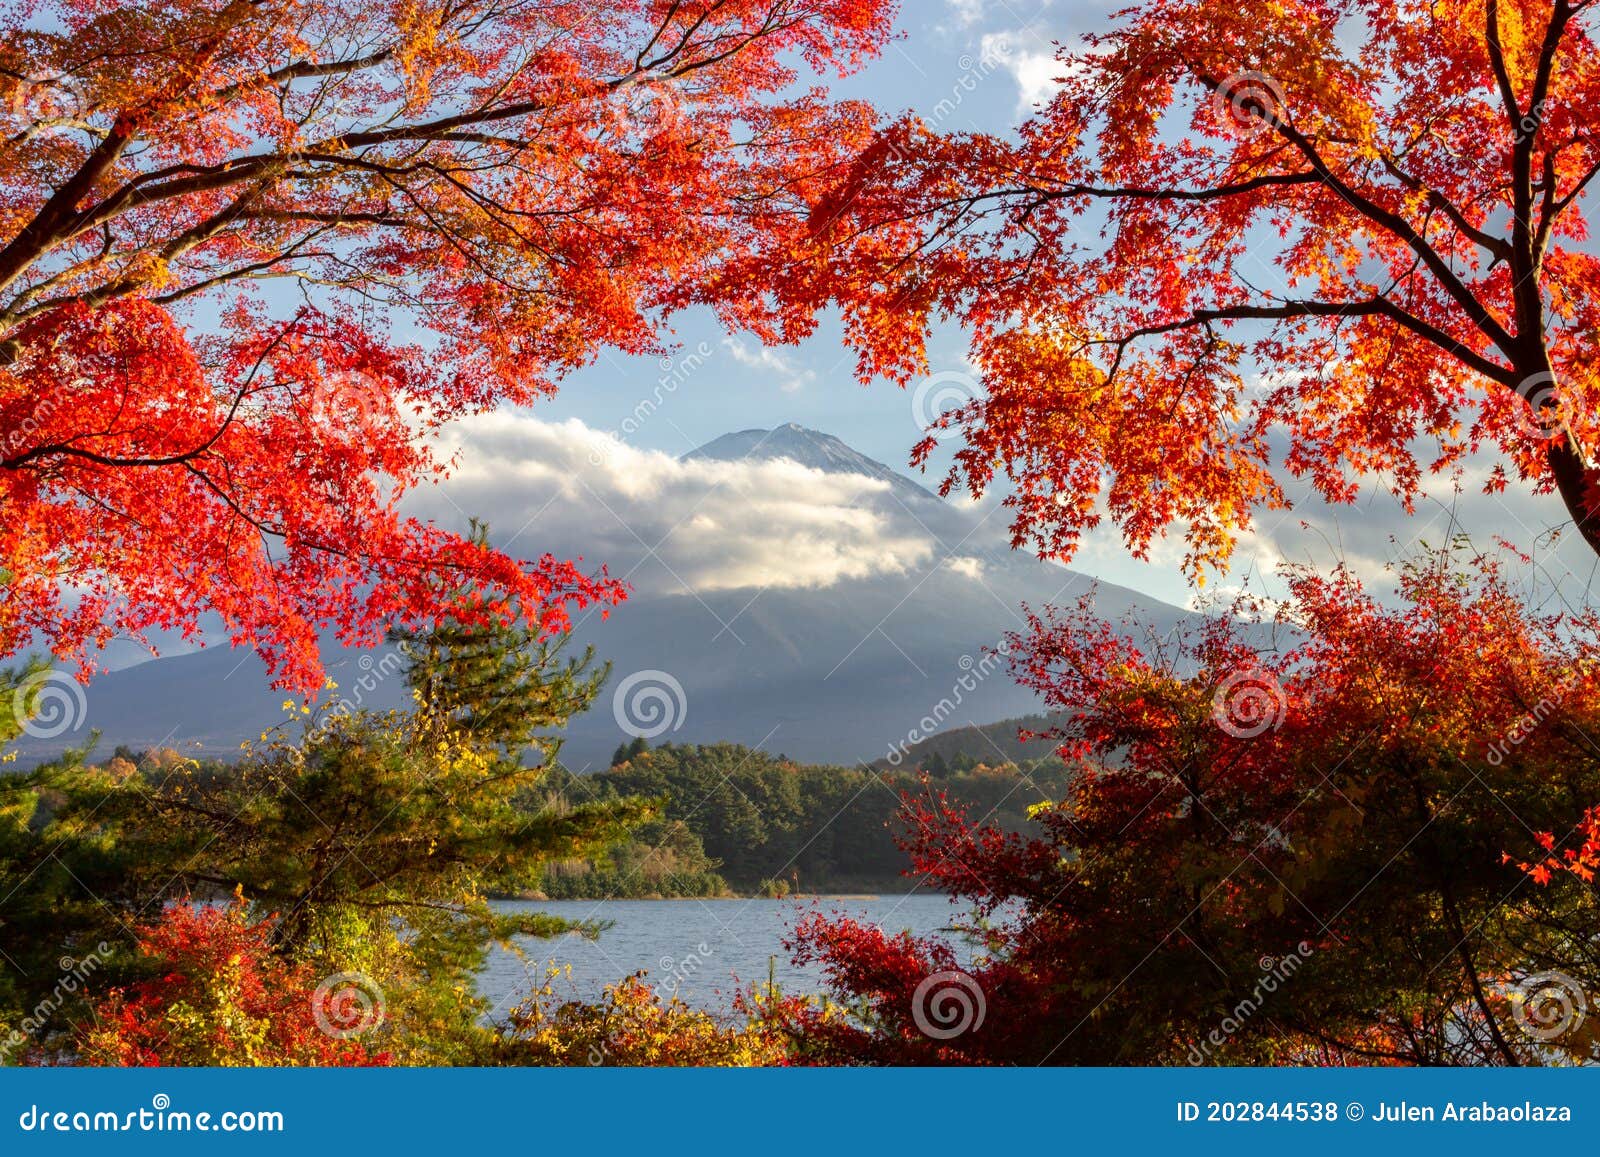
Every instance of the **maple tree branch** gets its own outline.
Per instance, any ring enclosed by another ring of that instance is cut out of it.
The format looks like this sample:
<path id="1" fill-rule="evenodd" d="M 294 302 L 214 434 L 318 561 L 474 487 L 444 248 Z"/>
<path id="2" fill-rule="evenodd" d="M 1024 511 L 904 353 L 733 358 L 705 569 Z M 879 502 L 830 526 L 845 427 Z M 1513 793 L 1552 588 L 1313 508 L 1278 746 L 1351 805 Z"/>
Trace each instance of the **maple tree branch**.
<path id="1" fill-rule="evenodd" d="M 1544 218 L 1536 229 L 1534 221 L 1533 159 L 1538 128 L 1524 129 L 1526 119 L 1540 117 L 1556 53 L 1570 13 L 1564 0 L 1555 0 L 1541 47 L 1527 113 L 1522 112 L 1509 74 L 1500 37 L 1498 0 L 1488 0 L 1485 11 L 1485 37 L 1490 59 L 1512 129 L 1511 169 L 1513 272 L 1512 294 L 1519 335 L 1531 347 L 1537 345 L 1537 356 L 1522 355 L 1524 363 L 1549 361 L 1544 349 L 1543 301 L 1538 278 L 1540 259 L 1538 237 L 1548 222 L 1553 193 L 1548 184 L 1544 191 Z M 1547 179 L 1554 182 L 1553 164 L 1545 167 Z"/>
<path id="2" fill-rule="evenodd" d="M 1103 339 L 1095 344 L 1114 344 L 1120 348 L 1116 361 L 1121 361 L 1121 351 L 1138 339 L 1194 328 L 1207 327 L 1219 322 L 1258 320 L 1291 320 L 1299 318 L 1380 316 L 1390 320 L 1429 342 L 1483 376 L 1507 387 L 1514 387 L 1519 379 L 1513 371 L 1471 350 L 1444 331 L 1411 313 L 1387 297 L 1379 295 L 1371 298 L 1340 302 L 1309 300 L 1288 301 L 1272 305 L 1242 305 L 1198 309 L 1183 318 L 1137 328 L 1116 339 Z"/>
<path id="3" fill-rule="evenodd" d="M 140 107 L 122 110 L 109 130 L 75 173 L 58 187 L 39 211 L 0 252 L 0 290 L 6 290 L 27 269 L 60 240 L 58 230 L 72 217 L 77 207 L 125 153 L 134 139 L 134 129 L 141 116 L 164 101 L 172 99 L 173 93 L 166 93 Z M 223 34 L 219 32 L 196 44 L 194 72 L 198 72 L 200 62 L 210 58 L 220 47 Z"/>
<path id="4" fill-rule="evenodd" d="M 662 16 L 653 35 L 635 57 L 635 68 L 641 70 L 645 67 L 644 60 L 660 41 L 681 7 L 681 0 L 672 0 L 668 7 Z"/>
<path id="5" fill-rule="evenodd" d="M 221 423 L 205 441 L 190 450 L 167 456 L 135 458 L 123 458 L 104 455 L 66 443 L 59 443 L 35 447 L 21 454 L 0 461 L 0 469 L 19 470 L 32 462 L 48 457 L 77 457 L 107 467 L 159 467 L 188 464 L 211 450 L 221 439 L 235 420 L 242 404 L 254 391 L 254 382 L 271 354 L 294 332 L 296 327 L 292 325 L 283 328 L 264 346 L 240 385 Z M 109 438 L 114 432 L 109 429 L 96 436 Z"/>
<path id="6" fill-rule="evenodd" d="M 176 164 L 135 175 L 96 201 L 88 196 L 132 143 L 134 117 L 123 117 L 83 165 L 0 253 L 0 291 L 8 288 L 50 250 L 104 227 L 133 209 L 217 191 L 245 183 L 259 183 L 264 191 L 293 176 L 296 163 L 312 158 L 326 174 L 361 169 L 373 164 L 360 154 L 390 145 L 477 144 L 520 151 L 547 147 L 527 138 L 475 130 L 550 111 L 570 102 L 603 98 L 635 81 L 630 74 L 557 95 L 500 104 L 494 95 L 475 107 L 421 121 L 349 131 L 299 148 L 232 158 L 210 165 Z M 639 57 L 645 68 L 678 79 L 720 64 L 759 40 L 788 30 L 808 19 L 809 10 L 782 0 L 768 7 L 760 24 L 748 30 L 696 39 L 699 32 L 726 4 L 719 2 L 706 6 L 659 57 L 643 60 L 672 25 L 681 5 L 672 5 Z M 359 73 L 390 62 L 397 51 L 391 46 L 359 56 L 323 63 L 301 60 L 204 95 L 211 102 L 241 95 L 254 86 L 287 85 L 298 79 Z M 41 287 L 35 285 L 0 310 L 0 330 L 36 311 L 21 309 L 24 301 Z M 425 169 L 452 183 L 462 195 L 480 198 L 437 165 Z M 103 287 L 95 301 L 127 293 L 127 284 Z M 480 209 L 510 212 L 509 206 L 489 206 L 479 199 Z M 359 213 L 349 217 L 351 224 L 372 223 Z M 418 228 L 443 229 L 436 219 Z M 207 238 L 195 233 L 196 244 Z"/>
<path id="7" fill-rule="evenodd" d="M 0 252 L 0 290 L 5 290 L 35 261 L 55 243 L 58 232 L 76 212 L 76 207 L 91 191 L 93 187 L 117 162 L 132 141 L 130 129 L 119 121 L 73 175 L 59 186 L 39 211 Z"/>
<path id="8" fill-rule="evenodd" d="M 1552 440 L 1546 451 L 1546 460 L 1560 496 L 1582 538 L 1596 554 L 1600 556 L 1600 503 L 1596 499 L 1595 473 L 1583 456 L 1563 437 Z"/>
<path id="9" fill-rule="evenodd" d="M 1600 173 L 1600 161 L 1589 168 L 1570 191 L 1555 202 L 1553 208 L 1553 215 L 1557 217 L 1579 197 L 1587 187 Z M 1544 223 L 1542 234 L 1547 240 L 1550 231 L 1549 226 L 1553 225 L 1553 221 Z"/>
<path id="10" fill-rule="evenodd" d="M 1434 247 L 1402 215 L 1384 208 L 1357 190 L 1334 171 L 1311 139 L 1297 130 L 1282 117 L 1273 120 L 1275 129 L 1295 146 L 1327 184 L 1366 219 L 1406 245 L 1419 257 L 1441 287 L 1460 307 L 1469 319 L 1509 357 L 1516 357 L 1518 344 L 1513 336 L 1459 277 Z M 1201 77 L 1214 91 L 1216 82 Z"/>
<path id="11" fill-rule="evenodd" d="M 1099 186 L 1087 184 L 1068 184 L 1052 189 L 1044 189 L 1033 186 L 997 191 L 984 197 L 1019 196 L 1029 194 L 1039 197 L 1041 202 L 1082 196 L 1091 198 L 1164 201 L 1207 201 L 1245 194 L 1267 187 L 1312 184 L 1318 183 L 1322 178 L 1314 170 L 1288 173 L 1268 173 L 1224 185 L 1194 188 L 1164 188 L 1125 186 Z"/>
<path id="12" fill-rule="evenodd" d="M 202 454 L 220 438 L 232 418 L 231 412 L 230 417 L 217 432 L 200 447 L 166 456 L 133 458 L 109 456 L 64 443 L 58 443 L 35 447 L 21 454 L 0 461 L 0 469 L 19 470 L 37 460 L 48 457 L 74 457 L 102 466 L 121 468 L 151 468 L 187 464 Z"/>
<path id="13" fill-rule="evenodd" d="M 1383 315 L 1491 380 L 1512 387 L 1519 379 L 1505 367 L 1473 351 L 1452 336 L 1381 295 L 1367 301 L 1339 303 L 1305 302 L 1199 311 L 1190 319 L 1136 331 L 1128 337 L 1148 336 L 1214 321 L 1349 315 Z M 1077 197 L 1117 200 L 1205 202 L 1246 194 L 1263 188 L 1327 182 L 1332 173 L 1314 149 L 1305 150 L 1313 168 L 1291 173 L 1267 173 L 1222 185 L 1194 188 L 1107 186 L 1076 183 L 1049 189 L 1032 186 L 1015 187 L 943 202 L 944 209 L 960 205 L 971 211 L 980 201 L 1036 197 L 1022 212 L 1025 219 L 1040 203 Z M 1335 190 L 1369 216 L 1358 201 L 1370 207 L 1397 236 L 1414 238 L 1418 244 L 1408 244 L 1418 260 L 1436 275 L 1440 273 L 1460 289 L 1455 299 L 1471 301 L 1491 324 L 1483 328 L 1502 349 L 1511 344 L 1511 336 L 1493 320 L 1426 241 L 1402 219 L 1363 198 L 1352 198 L 1347 186 Z M 1410 188 L 1428 193 L 1430 201 L 1446 214 L 1462 233 L 1498 257 L 1510 254 L 1506 242 L 1471 225 L 1459 208 L 1441 195 L 1424 189 L 1420 181 L 1411 178 L 1389 160 L 1390 171 Z"/>
<path id="14" fill-rule="evenodd" d="M 1454 898 L 1448 885 L 1442 883 L 1439 889 L 1442 902 L 1441 908 L 1457 941 L 1454 951 L 1459 956 L 1474 1001 L 1484 1019 L 1493 1047 L 1510 1066 L 1520 1066 L 1522 1062 L 1501 1033 L 1497 1020 L 1483 990 L 1477 963 L 1469 945 L 1470 936 L 1465 929 L 1455 905 Z"/>
<path id="15" fill-rule="evenodd" d="M 1485 11 L 1485 40 L 1488 56 L 1502 102 L 1509 119 L 1514 123 L 1521 121 L 1522 113 L 1509 72 L 1499 31 L 1499 0 L 1486 0 Z"/>
<path id="16" fill-rule="evenodd" d="M 1550 22 L 1547 26 L 1540 50 L 1529 100 L 1529 115 L 1538 116 L 1548 98 L 1549 88 L 1553 76 L 1555 61 L 1561 43 L 1574 12 L 1567 0 L 1554 0 Z M 1527 137 L 1531 145 L 1535 133 L 1527 133 Z"/>
<path id="17" fill-rule="evenodd" d="M 1440 192 L 1427 185 L 1423 181 L 1402 169 L 1394 157 L 1386 152 L 1381 159 L 1385 168 L 1407 188 L 1428 198 L 1429 204 L 1443 212 L 1460 233 L 1485 251 L 1502 260 L 1510 260 L 1512 253 L 1509 243 L 1503 238 L 1489 233 L 1471 224 L 1460 207 Z"/>
<path id="18" fill-rule="evenodd" d="M 225 103 L 258 86 L 279 87 L 289 84 L 296 80 L 338 76 L 368 69 L 391 59 L 394 54 L 393 48 L 384 48 L 364 56 L 324 63 L 307 60 L 293 63 L 268 72 L 253 80 L 236 82 L 213 91 L 210 95 L 210 102 L 217 104 Z"/>
<path id="19" fill-rule="evenodd" d="M 301 251 L 331 226 L 324 226 L 284 246 L 281 251 L 261 260 L 231 267 L 208 278 L 204 278 L 164 294 L 153 295 L 150 300 L 162 305 L 174 303 L 229 282 L 261 277 L 292 276 L 293 272 L 279 273 L 267 273 L 274 268 L 307 256 L 332 257 L 331 252 L 323 250 Z"/>
<path id="20" fill-rule="evenodd" d="M 1528 113 L 1535 120 L 1532 130 L 1518 133 L 1517 144 L 1524 144 L 1531 158 L 1550 89 L 1550 79 L 1555 71 L 1555 58 L 1574 12 L 1565 0 L 1555 0 L 1539 51 L 1539 62 L 1535 69 Z M 1537 278 L 1558 215 L 1569 201 L 1559 206 L 1555 194 L 1555 151 L 1547 149 L 1542 167 L 1542 195 L 1539 207 L 1539 223 L 1528 243 L 1528 268 L 1533 276 Z M 1539 307 L 1542 323 L 1542 301 L 1530 303 Z M 1517 122 L 1518 131 L 1523 129 L 1523 122 Z M 1579 187 L 1588 182 L 1586 177 Z"/>

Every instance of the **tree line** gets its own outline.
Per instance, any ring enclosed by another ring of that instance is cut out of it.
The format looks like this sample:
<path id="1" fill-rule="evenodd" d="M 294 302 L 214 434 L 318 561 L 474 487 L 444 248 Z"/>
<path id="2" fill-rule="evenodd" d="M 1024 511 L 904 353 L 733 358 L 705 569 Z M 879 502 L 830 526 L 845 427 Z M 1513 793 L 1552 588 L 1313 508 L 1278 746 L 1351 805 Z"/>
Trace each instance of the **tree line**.
<path id="1" fill-rule="evenodd" d="M 800 764 L 784 756 L 733 744 L 656 746 L 638 740 L 619 748 L 607 770 L 579 777 L 558 769 L 547 780 L 546 807 L 635 798 L 656 801 L 662 814 L 623 846 L 598 859 L 548 867 L 542 891 L 554 898 L 662 895 L 768 894 L 906 891 L 918 885 L 896 837 L 902 834 L 904 798 L 944 792 L 1002 830 L 1021 830 L 1032 806 L 1056 797 L 1068 779 L 1066 767 L 1056 758 L 1037 759 L 1024 767 L 1005 761 L 992 766 L 958 754 L 950 763 L 937 753 L 924 769 L 900 771 Z"/>

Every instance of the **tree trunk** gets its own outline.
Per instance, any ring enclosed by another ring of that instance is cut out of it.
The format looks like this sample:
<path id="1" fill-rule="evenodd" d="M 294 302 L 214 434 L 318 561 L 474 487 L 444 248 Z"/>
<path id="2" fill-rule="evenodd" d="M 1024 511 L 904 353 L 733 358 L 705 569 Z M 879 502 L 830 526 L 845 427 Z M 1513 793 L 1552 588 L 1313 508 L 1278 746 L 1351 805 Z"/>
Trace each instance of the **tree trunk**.
<path id="1" fill-rule="evenodd" d="M 1590 468 L 1564 439 L 1552 442 L 1547 454 L 1547 459 L 1558 489 L 1579 533 L 1594 552 L 1600 556 L 1600 484 L 1600 472 Z"/>

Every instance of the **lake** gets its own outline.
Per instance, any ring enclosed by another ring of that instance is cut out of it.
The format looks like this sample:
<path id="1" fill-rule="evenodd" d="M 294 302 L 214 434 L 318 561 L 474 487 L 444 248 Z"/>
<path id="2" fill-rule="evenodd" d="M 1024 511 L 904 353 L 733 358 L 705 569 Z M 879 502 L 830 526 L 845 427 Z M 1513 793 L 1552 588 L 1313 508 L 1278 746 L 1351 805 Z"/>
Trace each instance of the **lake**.
<path id="1" fill-rule="evenodd" d="M 775 978 L 782 989 L 795 993 L 821 991 L 821 969 L 795 967 L 782 945 L 797 921 L 812 911 L 849 916 L 880 925 L 892 934 L 906 929 L 917 935 L 937 934 L 965 911 L 940 894 L 919 894 L 854 898 L 554 901 L 496 903 L 501 911 L 541 911 L 573 921 L 610 920 L 614 925 L 592 941 L 574 934 L 551 940 L 522 940 L 526 958 L 496 947 L 479 980 L 480 990 L 495 1001 L 492 1015 L 497 1019 L 544 978 L 547 961 L 571 966 L 571 977 L 556 981 L 557 996 L 592 1001 L 602 999 L 604 987 L 644 968 L 665 999 L 674 992 L 692 1006 L 719 1013 L 729 1011 L 733 996 L 753 983 L 766 983 L 771 957 L 776 956 Z M 969 962 L 970 952 L 958 945 L 958 956 Z"/>

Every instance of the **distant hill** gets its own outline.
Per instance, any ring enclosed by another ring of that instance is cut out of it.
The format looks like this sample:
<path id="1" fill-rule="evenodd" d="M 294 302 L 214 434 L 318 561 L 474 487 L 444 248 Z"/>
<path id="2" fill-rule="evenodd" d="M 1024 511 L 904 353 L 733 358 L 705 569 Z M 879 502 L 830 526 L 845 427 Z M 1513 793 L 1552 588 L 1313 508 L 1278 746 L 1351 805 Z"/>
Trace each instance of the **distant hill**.
<path id="1" fill-rule="evenodd" d="M 1067 716 L 1058 714 L 1034 714 L 981 725 L 960 726 L 941 731 L 907 748 L 905 756 L 897 765 L 884 758 L 873 764 L 881 769 L 916 767 L 938 757 L 946 766 L 953 765 L 959 756 L 991 766 L 1007 762 L 1023 765 L 1030 761 L 1050 756 L 1056 744 L 1049 740 L 1036 739 L 1024 742 L 1017 737 L 1021 731 L 1040 732 L 1064 723 Z"/>

